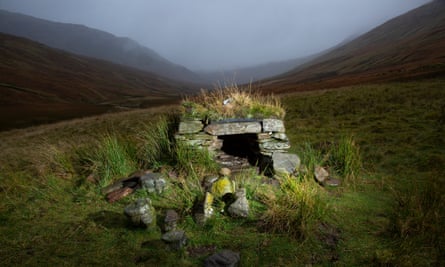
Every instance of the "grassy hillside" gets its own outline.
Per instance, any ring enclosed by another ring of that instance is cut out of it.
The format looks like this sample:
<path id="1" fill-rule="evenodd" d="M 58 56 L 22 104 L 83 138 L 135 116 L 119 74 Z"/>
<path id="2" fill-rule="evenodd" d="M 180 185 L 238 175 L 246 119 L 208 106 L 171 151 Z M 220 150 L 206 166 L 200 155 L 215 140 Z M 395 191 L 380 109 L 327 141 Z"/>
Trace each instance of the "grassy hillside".
<path id="1" fill-rule="evenodd" d="M 75 55 L 51 48 L 29 40 L 0 33 L 0 98 L 0 120 L 1 130 L 10 128 L 60 120 L 84 115 L 101 113 L 122 108 L 147 107 L 175 102 L 182 95 L 191 91 L 190 86 L 169 80 L 150 73 L 99 60 Z"/>
<path id="2" fill-rule="evenodd" d="M 186 166 L 195 166 L 193 171 L 182 168 L 175 159 L 158 153 L 154 145 L 162 135 L 168 113 L 175 107 L 134 111 L 0 133 L 0 216 L 0 264 L 4 266 L 43 265 L 92 265 L 201 266 L 203 258 L 215 251 L 224 248 L 241 252 L 241 266 L 326 266 L 330 265 L 349 266 L 377 265 L 394 266 L 440 266 L 445 264 L 444 214 L 445 116 L 445 95 L 443 78 L 434 80 L 348 87 L 337 90 L 311 92 L 288 95 L 281 99 L 286 111 L 286 130 L 293 146 L 292 150 L 300 155 L 305 166 L 320 164 L 327 167 L 343 183 L 338 187 L 320 187 L 307 175 L 298 180 L 283 180 L 280 187 L 261 185 L 261 177 L 248 172 L 236 180 L 246 186 L 253 213 L 248 219 L 230 219 L 220 214 L 203 227 L 195 223 L 190 214 L 190 204 L 200 192 L 194 187 L 207 167 L 192 157 L 186 160 Z M 175 207 L 182 217 L 179 227 L 185 230 L 190 240 L 187 249 L 177 252 L 166 250 L 159 238 L 161 233 L 130 227 L 122 210 L 137 194 L 109 205 L 100 190 L 106 179 L 119 179 L 135 169 L 149 168 L 176 169 L 179 175 L 164 198 L 153 198 L 158 213 L 167 207 Z M 351 154 L 356 168 L 353 173 L 346 171 Z M 113 161 L 116 150 L 123 160 Z M 105 176 L 104 165 L 114 169 Z M 96 177 L 87 179 L 92 172 Z"/>
<path id="3" fill-rule="evenodd" d="M 283 92 L 312 90 L 373 82 L 402 81 L 409 79 L 413 79 L 437 77 L 442 77 L 445 72 L 445 3 L 441 1 L 433 1 L 427 4 L 389 21 L 361 36 L 287 73 L 271 79 L 261 82 L 261 86 L 267 91 Z"/>

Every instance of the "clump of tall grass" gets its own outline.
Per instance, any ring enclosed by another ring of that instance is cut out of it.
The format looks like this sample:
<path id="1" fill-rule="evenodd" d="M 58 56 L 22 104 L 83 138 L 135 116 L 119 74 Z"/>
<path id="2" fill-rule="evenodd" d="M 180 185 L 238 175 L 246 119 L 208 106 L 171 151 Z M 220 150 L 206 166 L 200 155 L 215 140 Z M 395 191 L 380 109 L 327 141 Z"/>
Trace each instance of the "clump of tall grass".
<path id="1" fill-rule="evenodd" d="M 158 122 L 145 126 L 142 131 L 141 130 L 137 137 L 138 147 L 138 158 L 142 167 L 151 168 L 155 168 L 163 164 L 170 163 L 174 160 L 175 153 L 173 135 L 176 122 L 176 116 L 172 114 L 167 116 L 162 116 L 156 121 Z"/>
<path id="2" fill-rule="evenodd" d="M 362 164 L 359 147 L 352 136 L 347 136 L 341 138 L 338 144 L 334 144 L 330 149 L 329 156 L 327 164 L 341 176 L 342 176 L 345 184 L 353 188 L 357 185 L 358 181 L 358 177 L 362 168 Z"/>
<path id="3" fill-rule="evenodd" d="M 128 140 L 124 140 L 114 135 L 109 134 L 102 137 L 97 147 L 88 155 L 86 155 L 87 167 L 98 179 L 100 186 L 104 186 L 110 183 L 115 178 L 124 176 L 124 177 L 138 169 L 135 155 L 136 151 L 133 144 L 131 144 Z"/>
<path id="4" fill-rule="evenodd" d="M 182 113 L 184 117 L 199 118 L 206 118 L 212 120 L 217 120 L 229 118 L 266 118 L 264 117 L 284 118 L 285 111 L 281 104 L 280 99 L 272 95 L 263 95 L 249 87 L 244 89 L 234 85 L 229 87 L 214 89 L 216 90 L 208 91 L 202 90 L 200 94 L 192 98 L 187 98 L 182 101 Z"/>
<path id="5" fill-rule="evenodd" d="M 262 218 L 264 228 L 274 233 L 287 234 L 295 238 L 303 239 L 308 238 L 315 229 L 319 222 L 323 221 L 327 207 L 327 203 L 324 197 L 324 193 L 314 181 L 306 180 L 300 181 L 294 177 L 289 176 L 284 178 L 281 182 L 280 189 L 272 194 L 266 194 L 262 196 L 262 202 L 266 205 L 267 209 L 263 215 Z"/>
<path id="6" fill-rule="evenodd" d="M 303 142 L 298 151 L 298 155 L 299 155 L 302 161 L 303 170 L 300 171 L 300 173 L 299 178 L 303 180 L 308 180 L 313 179 L 316 166 L 323 166 L 326 160 L 322 153 L 322 151 L 318 150 L 312 145 L 308 142 Z"/>
<path id="7" fill-rule="evenodd" d="M 328 168 L 332 172 L 331 175 L 335 175 L 341 177 L 345 185 L 354 188 L 358 183 L 357 179 L 362 169 L 362 164 L 359 147 L 352 136 L 345 137 L 342 137 L 339 141 L 326 144 L 323 144 L 323 147 L 318 149 L 308 142 L 303 142 L 298 152 L 301 158 L 305 170 L 301 173 L 300 178 L 311 179 L 314 177 L 314 171 L 316 166 L 323 166 Z"/>

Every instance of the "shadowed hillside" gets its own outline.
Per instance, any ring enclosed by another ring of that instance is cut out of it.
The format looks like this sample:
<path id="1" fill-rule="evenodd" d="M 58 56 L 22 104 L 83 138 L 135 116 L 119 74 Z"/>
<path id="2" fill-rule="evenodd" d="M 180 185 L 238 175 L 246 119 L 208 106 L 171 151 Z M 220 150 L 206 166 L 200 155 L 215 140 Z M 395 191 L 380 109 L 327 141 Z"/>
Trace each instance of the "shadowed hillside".
<path id="1" fill-rule="evenodd" d="M 175 101 L 182 95 L 190 92 L 190 87 L 143 71 L 114 64 L 108 62 L 75 55 L 51 48 L 26 39 L 0 33 L 0 115 L 0 124 L 2 129 L 58 120 L 103 112 L 124 107 L 144 107 L 169 103 Z"/>
<path id="2" fill-rule="evenodd" d="M 172 79 L 195 82 L 200 78 L 196 74 L 182 66 L 170 62 L 149 48 L 142 46 L 136 42 L 128 38 L 117 37 L 109 33 L 102 31 L 75 24 L 59 23 L 11 12 L 0 10 L 0 32 L 27 38 L 42 43 L 46 45 L 73 53 L 105 60 L 120 64 L 137 68 L 151 72 Z"/>
<path id="3" fill-rule="evenodd" d="M 391 20 L 348 43 L 335 49 L 320 57 L 303 65 L 292 71 L 261 83 L 263 89 L 277 92 L 298 91 L 337 87 L 344 85 L 425 78 L 445 75 L 445 1 L 434 1 Z"/>

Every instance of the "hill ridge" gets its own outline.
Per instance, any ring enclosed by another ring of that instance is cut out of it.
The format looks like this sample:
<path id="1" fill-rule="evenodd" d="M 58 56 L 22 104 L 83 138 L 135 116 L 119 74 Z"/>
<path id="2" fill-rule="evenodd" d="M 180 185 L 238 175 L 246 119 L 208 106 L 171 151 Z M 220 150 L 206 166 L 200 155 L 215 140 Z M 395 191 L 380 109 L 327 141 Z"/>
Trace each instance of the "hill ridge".
<path id="1" fill-rule="evenodd" d="M 181 81 L 196 82 L 200 80 L 200 77 L 185 67 L 171 62 L 164 58 L 152 49 L 146 47 L 127 37 L 117 37 L 111 33 L 79 24 L 56 22 L 18 13 L 11 12 L 4 10 L 0 10 L 0 32 L 30 39 L 41 43 L 51 47 L 61 49 L 73 53 L 105 60 L 155 73 L 158 75 Z"/>
<path id="2" fill-rule="evenodd" d="M 258 83 L 263 90 L 272 90 L 276 92 L 301 91 L 364 83 L 375 82 L 395 81 L 407 79 L 425 78 L 445 75 L 445 67 L 443 63 L 445 59 L 445 2 L 434 1 L 390 20 L 345 44 L 331 50 L 317 58 L 279 76 Z"/>

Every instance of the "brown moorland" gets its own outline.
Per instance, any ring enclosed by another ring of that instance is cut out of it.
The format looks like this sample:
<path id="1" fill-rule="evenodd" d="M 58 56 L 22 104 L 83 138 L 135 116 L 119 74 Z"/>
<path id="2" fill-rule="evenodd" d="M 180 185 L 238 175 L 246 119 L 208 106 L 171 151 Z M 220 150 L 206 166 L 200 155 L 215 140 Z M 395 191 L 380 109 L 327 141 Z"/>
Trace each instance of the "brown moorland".
<path id="1" fill-rule="evenodd" d="M 181 83 L 158 76 L 154 74 L 104 61 L 76 55 L 52 48 L 26 39 L 0 33 L 0 125 L 0 130 L 26 126 L 118 110 L 130 108 L 148 107 L 169 104 L 178 101 L 182 95 L 187 94 L 193 91 L 194 86 Z"/>
<path id="2" fill-rule="evenodd" d="M 278 93 L 313 90 L 359 84 L 387 82 L 439 77 L 445 75 L 445 1 L 436 0 L 389 21 L 348 43 L 332 50 L 312 61 L 282 75 L 256 83 L 265 91 Z"/>

